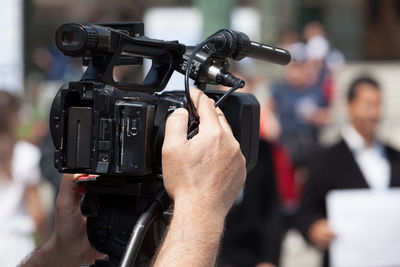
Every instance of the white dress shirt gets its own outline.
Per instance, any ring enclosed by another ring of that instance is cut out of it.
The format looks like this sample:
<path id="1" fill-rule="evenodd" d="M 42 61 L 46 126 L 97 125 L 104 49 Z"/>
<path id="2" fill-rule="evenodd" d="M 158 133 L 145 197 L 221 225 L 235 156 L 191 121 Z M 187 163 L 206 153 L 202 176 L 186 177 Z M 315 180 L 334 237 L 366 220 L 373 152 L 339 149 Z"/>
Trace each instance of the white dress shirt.
<path id="1" fill-rule="evenodd" d="M 15 144 L 11 164 L 12 177 L 0 177 L 0 263 L 1 267 L 10 267 L 17 266 L 35 247 L 32 233 L 35 231 L 35 225 L 33 220 L 28 211 L 25 198 L 26 187 L 39 185 L 41 177 L 39 166 L 40 156 L 40 149 L 29 143 L 20 141 Z"/>
<path id="2" fill-rule="evenodd" d="M 345 141 L 348 146 L 352 152 L 355 159 L 367 183 L 371 189 L 383 190 L 389 188 L 390 182 L 390 166 L 383 145 L 374 140 L 373 145 L 368 146 L 365 141 L 363 137 L 357 132 L 353 126 L 347 126 L 342 130 L 342 134 Z"/>

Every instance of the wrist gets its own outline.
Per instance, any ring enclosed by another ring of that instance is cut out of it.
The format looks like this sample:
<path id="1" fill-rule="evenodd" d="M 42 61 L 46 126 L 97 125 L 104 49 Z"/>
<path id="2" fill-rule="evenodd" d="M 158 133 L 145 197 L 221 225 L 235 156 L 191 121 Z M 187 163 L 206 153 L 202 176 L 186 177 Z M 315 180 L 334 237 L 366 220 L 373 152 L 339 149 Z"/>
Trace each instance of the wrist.
<path id="1" fill-rule="evenodd" d="M 211 217 L 216 220 L 223 224 L 226 216 L 231 207 L 231 206 L 227 207 L 222 200 L 218 199 L 213 199 L 212 197 L 191 193 L 183 195 L 182 194 L 174 199 L 174 209 L 178 209 L 180 212 L 185 213 L 201 215 L 206 215 L 207 217 Z"/>
<path id="2" fill-rule="evenodd" d="M 80 266 L 80 264 L 77 260 L 76 257 L 72 257 L 66 253 L 64 249 L 62 249 L 58 243 L 55 235 L 53 235 L 45 244 L 37 250 L 36 255 L 36 260 L 37 266 L 43 267 L 58 266 L 62 267 L 73 266 Z"/>
<path id="3" fill-rule="evenodd" d="M 198 200 L 194 198 L 189 196 L 190 197 L 182 197 L 174 199 L 174 216 L 184 216 L 190 219 L 195 219 L 200 221 L 198 222 L 206 223 L 215 224 L 215 227 L 219 225 L 223 227 L 225 219 L 226 213 L 224 209 L 218 204 L 214 203 L 214 201 L 208 201 L 204 199 Z"/>
<path id="4" fill-rule="evenodd" d="M 209 241 L 214 243 L 216 239 L 219 239 L 222 234 L 224 227 L 225 218 L 225 214 L 211 205 L 204 204 L 204 201 L 202 202 L 195 201 L 194 199 L 180 199 L 176 199 L 174 202 L 174 206 L 173 219 L 172 223 L 175 223 L 183 227 L 190 226 L 191 230 L 194 235 L 204 235 L 209 237 L 211 235 L 216 237 Z"/>
<path id="5" fill-rule="evenodd" d="M 28 267 L 41 267 L 60 266 L 59 264 L 64 262 L 62 255 L 56 246 L 54 235 L 49 239 L 49 240 L 40 247 L 33 252 L 28 260 L 21 266 Z"/>
<path id="6" fill-rule="evenodd" d="M 224 226 L 224 216 L 207 209 L 207 206 L 203 207 L 203 203 L 193 200 L 180 198 L 179 200 L 175 198 L 173 216 L 167 234 L 157 258 L 154 266 L 213 266 L 217 255 Z M 192 253 L 187 252 L 192 251 Z"/>

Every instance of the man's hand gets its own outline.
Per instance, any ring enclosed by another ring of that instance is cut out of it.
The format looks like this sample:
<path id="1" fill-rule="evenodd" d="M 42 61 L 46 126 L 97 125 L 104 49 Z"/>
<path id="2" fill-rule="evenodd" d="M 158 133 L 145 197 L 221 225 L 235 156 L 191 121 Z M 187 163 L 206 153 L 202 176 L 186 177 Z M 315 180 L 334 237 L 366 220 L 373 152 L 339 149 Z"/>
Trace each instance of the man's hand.
<path id="1" fill-rule="evenodd" d="M 225 217 L 244 182 L 246 174 L 245 160 L 240 150 L 239 144 L 235 139 L 229 126 L 221 110 L 215 108 L 213 101 L 200 91 L 192 89 L 191 94 L 200 118 L 199 133 L 191 139 L 187 139 L 188 112 L 184 109 L 178 109 L 167 119 L 165 137 L 162 152 L 163 175 L 165 187 L 170 196 L 174 201 L 174 210 L 173 217 L 164 242 L 155 262 L 155 266 L 214 266 L 217 254 Z"/>
<path id="2" fill-rule="evenodd" d="M 85 263 L 91 263 L 96 259 L 104 256 L 97 252 L 91 247 L 87 237 L 86 226 L 86 218 L 81 215 L 80 208 L 80 196 L 76 191 L 75 177 L 67 173 L 63 178 L 57 199 L 56 206 L 56 229 L 55 233 L 47 243 L 34 252 L 30 259 L 22 266 L 27 267 L 42 266 L 40 267 L 54 266 L 77 267 Z"/>
<path id="3" fill-rule="evenodd" d="M 68 256 L 72 258 L 73 257 L 77 259 L 79 265 L 85 263 L 91 263 L 96 259 L 103 256 L 91 247 L 87 237 L 86 218 L 81 213 L 80 207 L 81 199 L 81 195 L 77 193 L 75 179 L 77 176 L 67 174 L 63 177 L 62 181 L 57 199 L 56 208 L 56 220 L 55 245 L 65 254 L 69 254 Z"/>
<path id="4" fill-rule="evenodd" d="M 207 212 L 218 214 L 218 216 L 225 216 L 233 203 L 243 184 L 246 177 L 245 160 L 240 150 L 240 145 L 234 137 L 232 131 L 221 110 L 214 107 L 214 101 L 198 90 L 192 89 L 191 94 L 200 118 L 199 133 L 191 139 L 187 139 L 188 112 L 184 109 L 178 109 L 167 119 L 164 144 L 162 150 L 162 160 L 164 183 L 167 191 L 176 205 L 183 203 L 187 205 L 192 204 L 201 204 L 201 208 Z"/>
<path id="5" fill-rule="evenodd" d="M 310 226 L 310 228 L 308 234 L 309 240 L 318 248 L 322 250 L 324 250 L 328 249 L 330 242 L 335 238 L 335 234 L 332 231 L 328 224 L 328 221 L 325 219 L 320 219 L 316 221 Z"/>

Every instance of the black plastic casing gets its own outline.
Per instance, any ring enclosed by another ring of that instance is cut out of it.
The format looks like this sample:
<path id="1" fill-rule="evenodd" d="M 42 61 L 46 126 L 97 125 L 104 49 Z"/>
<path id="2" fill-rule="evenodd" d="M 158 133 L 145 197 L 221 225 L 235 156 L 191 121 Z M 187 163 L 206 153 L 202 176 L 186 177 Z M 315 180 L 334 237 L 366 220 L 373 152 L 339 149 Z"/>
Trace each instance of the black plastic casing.
<path id="1" fill-rule="evenodd" d="M 81 82 L 72 82 L 62 87 L 55 98 L 51 109 L 50 120 L 50 129 L 54 144 L 56 149 L 54 159 L 55 166 L 60 172 L 96 174 L 110 176 L 141 176 L 161 174 L 161 151 L 164 135 L 164 127 L 168 114 L 178 107 L 186 107 L 186 100 L 184 92 L 142 93 L 135 91 L 121 90 L 102 83 L 79 81 Z M 236 138 L 240 144 L 241 150 L 246 159 L 248 171 L 254 166 L 258 157 L 259 117 L 259 103 L 252 94 L 234 93 L 223 102 L 221 108 L 230 124 Z M 210 97 L 216 99 L 222 96 L 223 92 L 205 92 Z"/>

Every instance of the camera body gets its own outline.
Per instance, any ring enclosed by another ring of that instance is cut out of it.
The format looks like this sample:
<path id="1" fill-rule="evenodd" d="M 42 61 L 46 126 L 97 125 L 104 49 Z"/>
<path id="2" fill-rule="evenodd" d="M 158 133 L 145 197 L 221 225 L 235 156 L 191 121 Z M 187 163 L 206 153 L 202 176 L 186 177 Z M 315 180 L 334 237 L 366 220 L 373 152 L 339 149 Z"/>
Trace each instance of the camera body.
<path id="1" fill-rule="evenodd" d="M 177 108 L 185 108 L 187 104 L 185 93 L 179 91 L 170 91 L 150 94 L 136 91 L 122 90 L 103 83 L 88 81 L 72 82 L 60 89 L 53 102 L 50 115 L 50 129 L 56 149 L 55 156 L 55 166 L 60 172 L 96 174 L 107 176 L 142 177 L 161 174 L 161 151 L 163 140 L 165 123 L 170 113 Z M 257 157 L 259 111 L 258 103 L 253 95 L 236 93 L 228 97 L 221 107 L 228 120 L 245 156 L 249 169 L 256 163 Z M 206 94 L 217 101 L 224 93 L 215 91 Z"/>

